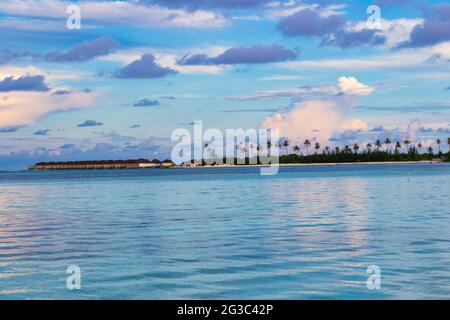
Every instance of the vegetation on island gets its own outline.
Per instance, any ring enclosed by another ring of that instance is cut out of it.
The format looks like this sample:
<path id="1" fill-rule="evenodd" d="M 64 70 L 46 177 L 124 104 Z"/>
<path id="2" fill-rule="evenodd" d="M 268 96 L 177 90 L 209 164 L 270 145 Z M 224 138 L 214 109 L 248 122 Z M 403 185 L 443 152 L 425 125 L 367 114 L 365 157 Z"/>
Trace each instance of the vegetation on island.
<path id="1" fill-rule="evenodd" d="M 433 145 L 424 146 L 422 142 L 413 143 L 409 140 L 399 141 L 394 142 L 388 138 L 383 141 L 378 140 L 370 142 L 363 146 L 356 143 L 342 147 L 337 147 L 323 146 L 318 142 L 314 142 L 308 139 L 304 140 L 303 145 L 291 145 L 290 141 L 287 139 L 275 143 L 268 141 L 266 146 L 249 144 L 246 146 L 235 146 L 238 155 L 235 159 L 224 158 L 222 163 L 246 164 L 261 164 L 257 156 L 249 157 L 249 154 L 256 154 L 257 152 L 264 151 L 270 156 L 270 152 L 274 147 L 279 149 L 280 153 L 279 158 L 279 164 L 338 163 L 367 162 L 388 162 L 411 161 L 429 161 L 433 160 L 450 161 L 450 151 L 443 153 L 441 148 L 443 148 L 441 139 L 437 139 Z M 203 165 L 215 163 L 220 163 L 213 156 L 202 161 Z M 450 137 L 447 140 L 448 150 L 450 150 Z M 206 143 L 205 148 L 209 148 Z"/>

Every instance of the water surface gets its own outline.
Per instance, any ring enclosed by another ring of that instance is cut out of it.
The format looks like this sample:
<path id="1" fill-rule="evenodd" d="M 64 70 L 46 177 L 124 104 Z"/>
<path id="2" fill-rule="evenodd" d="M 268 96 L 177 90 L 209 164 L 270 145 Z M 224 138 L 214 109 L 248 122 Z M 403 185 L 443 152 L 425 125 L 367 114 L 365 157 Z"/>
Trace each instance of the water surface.
<path id="1" fill-rule="evenodd" d="M 0 299 L 24 298 L 37 299 L 204 299 L 392 299 L 448 299 L 450 295 L 450 164 L 410 165 L 353 165 L 309 167 L 282 167 L 276 176 L 260 176 L 257 168 L 138 170 L 110 171 L 0 172 Z M 69 265 L 80 266 L 82 274 L 82 289 L 70 291 L 66 287 L 66 270 Z M 371 265 L 380 266 L 382 275 L 381 290 L 368 290 L 366 268 Z"/>

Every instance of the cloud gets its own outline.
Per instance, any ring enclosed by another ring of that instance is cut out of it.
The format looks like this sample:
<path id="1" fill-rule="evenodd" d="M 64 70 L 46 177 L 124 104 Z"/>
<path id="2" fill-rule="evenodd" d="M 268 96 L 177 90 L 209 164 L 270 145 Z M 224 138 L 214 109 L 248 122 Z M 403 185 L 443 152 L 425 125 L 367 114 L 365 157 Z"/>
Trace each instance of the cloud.
<path id="1" fill-rule="evenodd" d="M 72 93 L 72 92 L 73 91 L 69 90 L 59 89 L 61 90 L 56 90 L 51 94 L 56 96 L 59 95 L 66 95 Z"/>
<path id="2" fill-rule="evenodd" d="M 44 136 L 48 135 L 51 130 L 49 129 L 42 129 L 44 130 L 39 130 L 34 132 L 33 135 Z"/>
<path id="3" fill-rule="evenodd" d="M 74 91 L 70 94 L 61 96 L 59 95 L 52 95 L 51 91 L 33 92 L 22 91 L 18 92 L 0 93 L 0 128 L 16 127 L 21 126 L 28 125 L 43 118 L 48 114 L 53 112 L 81 108 L 85 108 L 93 106 L 98 96 L 96 92 Z"/>
<path id="4" fill-rule="evenodd" d="M 76 45 L 71 49 L 65 52 L 63 51 L 57 51 L 46 54 L 43 55 L 29 52 L 15 52 L 9 49 L 3 50 L 0 54 L 0 64 L 4 64 L 16 59 L 25 58 L 32 58 L 36 60 L 43 60 L 49 62 L 83 62 L 91 60 L 95 58 L 110 54 L 116 50 L 119 46 L 119 43 L 110 37 L 106 36 L 91 40 L 82 42 Z"/>
<path id="5" fill-rule="evenodd" d="M 214 57 L 210 57 L 204 54 L 187 55 L 177 62 L 181 65 L 221 65 L 244 64 L 250 64 L 269 63 L 290 60 L 297 58 L 297 53 L 291 50 L 285 48 L 279 45 L 274 44 L 273 46 L 257 45 L 246 47 L 237 47 L 228 49 L 219 55 Z"/>
<path id="6" fill-rule="evenodd" d="M 40 56 L 27 51 L 23 52 L 15 52 L 9 49 L 3 49 L 0 53 L 0 65 L 3 64 L 9 63 L 13 60 L 21 58 L 33 57 L 34 58 Z"/>
<path id="7" fill-rule="evenodd" d="M 339 47 L 344 49 L 361 46 L 380 45 L 386 42 L 385 36 L 381 35 L 375 30 L 364 29 L 355 31 L 349 28 L 350 23 L 346 20 L 344 16 L 340 14 L 323 15 L 319 10 L 315 10 L 310 8 L 306 8 L 298 11 L 282 19 L 278 24 L 278 28 L 285 36 L 292 37 L 300 36 L 305 37 L 309 37 L 313 36 L 320 37 L 322 45 L 330 45 Z"/>
<path id="8" fill-rule="evenodd" d="M 259 100 L 268 100 L 284 98 L 290 98 L 296 101 L 309 99 L 326 98 L 333 96 L 345 95 L 348 96 L 364 96 L 372 93 L 374 89 L 360 82 L 354 77 L 343 77 L 338 78 L 338 85 L 336 86 L 327 85 L 311 86 L 305 86 L 293 88 L 260 91 L 253 94 L 227 97 L 229 98 L 227 99 L 240 101 Z"/>
<path id="9" fill-rule="evenodd" d="M 326 17 L 321 17 L 316 10 L 308 9 L 304 9 L 282 19 L 278 24 L 278 29 L 286 36 L 324 36 L 342 28 L 345 24 L 345 18 L 341 15 L 333 15 Z"/>
<path id="10" fill-rule="evenodd" d="M 10 128 L 6 127 L 8 128 L 0 128 L 0 133 L 12 133 L 18 131 L 19 128 L 17 127 L 8 127 Z"/>
<path id="11" fill-rule="evenodd" d="M 171 74 L 178 73 L 174 70 L 166 67 L 161 66 L 155 62 L 155 57 L 151 54 L 143 54 L 141 58 L 132 62 L 120 70 L 116 77 L 121 78 L 139 79 L 152 78 L 161 78 Z"/>
<path id="12" fill-rule="evenodd" d="M 222 27 L 226 22 L 225 17 L 219 13 L 205 10 L 191 10 L 173 9 L 157 5 L 145 4 L 134 1 L 97 1 L 91 0 L 87 1 L 77 2 L 81 9 L 82 15 L 82 21 L 83 25 L 118 26 L 126 25 L 130 26 L 159 28 L 172 27 L 207 28 Z M 67 15 L 66 10 L 69 2 L 61 0 L 9 0 L 0 2 L 0 12 L 8 15 L 25 17 L 40 18 L 47 18 L 53 20 L 60 19 L 67 20 Z"/>
<path id="13" fill-rule="evenodd" d="M 89 142 L 89 145 L 75 141 L 55 146 L 39 147 L 34 147 L 28 150 L 18 149 L 16 148 L 12 151 L 2 155 L 0 153 L 0 170 L 17 170 L 24 169 L 28 166 L 37 162 L 44 161 L 69 161 L 92 160 L 127 159 L 132 159 L 145 158 L 150 159 L 157 158 L 162 160 L 170 158 L 171 151 L 174 143 L 165 138 L 153 137 L 144 140 L 132 139 L 127 142 L 115 142 L 110 140 L 106 137 L 104 141 L 100 142 Z"/>
<path id="14" fill-rule="evenodd" d="M 153 3 L 162 5 L 167 7 L 174 8 L 184 8 L 197 10 L 198 9 L 230 9 L 251 8 L 258 7 L 269 2 L 266 0 L 188 0 L 190 1 L 182 0 L 141 0 L 141 2 L 148 3 Z"/>
<path id="15" fill-rule="evenodd" d="M 411 4 L 415 2 L 414 0 L 378 0 L 373 3 L 381 7 L 388 6 L 401 5 L 403 6 Z"/>
<path id="16" fill-rule="evenodd" d="M 292 102 L 288 108 L 282 109 L 274 114 L 265 118 L 261 124 L 261 128 L 276 129 L 280 130 L 280 136 L 287 137 L 299 143 L 304 139 L 312 139 L 324 143 L 328 142 L 339 133 L 346 132 L 346 136 L 352 136 L 357 132 L 368 129 L 368 125 L 364 120 L 358 119 L 352 119 L 344 121 L 344 116 L 350 111 L 357 106 L 356 102 L 358 97 L 369 95 L 374 89 L 360 82 L 355 77 L 345 77 L 343 76 L 338 79 L 338 87 L 326 86 L 317 87 L 318 91 L 314 94 L 308 93 L 306 96 L 302 93 L 297 92 L 291 96 Z"/>
<path id="17" fill-rule="evenodd" d="M 361 46 L 367 46 L 380 45 L 385 44 L 386 40 L 385 36 L 378 34 L 376 30 L 365 29 L 358 31 L 351 31 L 341 30 L 330 35 L 326 35 L 326 36 L 322 38 L 322 45 L 331 45 L 343 48 L 344 49 Z"/>
<path id="18" fill-rule="evenodd" d="M 346 94 L 360 96 L 364 96 L 368 95 L 373 92 L 374 89 L 364 84 L 359 82 L 355 77 L 343 77 L 345 76 L 338 78 L 338 85 L 341 91 L 342 92 Z"/>
<path id="19" fill-rule="evenodd" d="M 446 41 L 450 41 L 450 4 L 438 4 L 431 8 L 426 14 L 424 22 L 414 28 L 410 34 L 409 40 L 399 44 L 398 48 L 415 48 L 435 45 Z"/>
<path id="20" fill-rule="evenodd" d="M 46 55 L 44 57 L 45 60 L 51 62 L 82 62 L 86 61 L 91 60 L 97 57 L 109 54 L 119 47 L 119 43 L 110 37 L 106 36 L 92 40 L 83 42 L 78 44 L 68 51 L 64 52 L 53 52 Z"/>
<path id="21" fill-rule="evenodd" d="M 138 124 L 136 124 L 129 127 L 131 129 L 139 128 L 142 127 Z"/>
<path id="22" fill-rule="evenodd" d="M 160 105 L 159 101 L 157 100 L 142 99 L 132 105 L 135 107 L 145 107 L 156 106 Z"/>
<path id="23" fill-rule="evenodd" d="M 311 139 L 315 139 L 324 143 L 339 129 L 342 121 L 341 107 L 339 102 L 330 100 L 310 100 L 293 104 L 288 112 L 278 112 L 266 118 L 261 124 L 261 128 L 276 129 L 280 130 L 280 136 L 287 137 L 296 141 L 301 141 L 306 138 Z"/>
<path id="24" fill-rule="evenodd" d="M 347 130 L 360 131 L 369 129 L 368 128 L 368 124 L 364 120 L 358 119 L 353 119 L 353 120 L 346 122 L 342 125 L 343 128 Z"/>
<path id="25" fill-rule="evenodd" d="M 94 120 L 87 120 L 82 123 L 78 124 L 77 127 L 87 127 L 102 126 L 103 124 L 102 122 L 98 122 Z"/>
<path id="26" fill-rule="evenodd" d="M 0 92 L 26 91 L 45 92 L 51 89 L 45 84 L 45 80 L 44 76 L 40 75 L 25 75 L 15 79 L 12 77 L 7 77 L 0 81 Z"/>

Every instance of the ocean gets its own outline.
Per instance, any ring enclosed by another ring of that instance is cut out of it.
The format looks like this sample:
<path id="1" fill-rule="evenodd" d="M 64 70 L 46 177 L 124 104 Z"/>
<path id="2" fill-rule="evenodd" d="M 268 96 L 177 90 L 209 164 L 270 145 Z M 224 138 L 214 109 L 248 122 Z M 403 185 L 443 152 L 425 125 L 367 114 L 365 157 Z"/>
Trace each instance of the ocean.
<path id="1" fill-rule="evenodd" d="M 0 299 L 448 299 L 450 295 L 450 164 L 363 165 L 348 165 L 301 167 L 282 167 L 276 176 L 261 176 L 258 168 L 144 169 L 128 170 L 37 172 L 0 172 Z M 79 289 L 70 287 L 68 279 L 75 265 Z"/>

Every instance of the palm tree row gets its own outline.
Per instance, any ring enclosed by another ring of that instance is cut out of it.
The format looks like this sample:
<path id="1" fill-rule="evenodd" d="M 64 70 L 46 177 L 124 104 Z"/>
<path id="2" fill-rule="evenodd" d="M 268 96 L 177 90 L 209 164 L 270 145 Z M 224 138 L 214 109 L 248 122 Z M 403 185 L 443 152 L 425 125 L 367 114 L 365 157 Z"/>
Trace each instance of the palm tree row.
<path id="1" fill-rule="evenodd" d="M 236 145 L 237 158 L 245 159 L 245 163 L 255 163 L 255 161 L 251 162 L 249 158 L 256 160 L 258 154 L 265 149 L 270 157 L 274 147 L 279 148 L 283 147 L 285 150 L 285 154 L 280 156 L 280 163 L 322 163 L 363 162 L 409 161 L 431 160 L 437 157 L 450 162 L 450 151 L 444 155 L 441 150 L 442 141 L 436 138 L 437 154 L 431 145 L 423 152 L 424 145 L 420 142 L 414 144 L 409 140 L 404 140 L 402 144 L 398 141 L 394 143 L 387 137 L 383 143 L 378 139 L 372 143 L 368 142 L 363 149 L 357 142 L 352 145 L 346 145 L 342 148 L 338 146 L 332 148 L 329 146 L 322 147 L 320 143 L 305 139 L 303 143 L 307 154 L 303 154 L 299 145 L 292 146 L 293 153 L 289 153 L 290 140 L 286 139 L 274 142 L 268 140 L 265 147 L 259 144 L 252 144 L 247 145 L 243 143 Z M 215 155 L 211 153 L 209 145 L 205 143 L 207 158 L 215 158 Z M 404 145 L 406 148 L 406 152 L 401 153 Z M 310 154 L 310 149 L 312 145 L 314 153 Z M 447 143 L 450 149 L 450 138 L 448 138 Z M 386 147 L 382 150 L 383 145 Z M 225 164 L 226 159 L 223 159 Z"/>
<path id="2" fill-rule="evenodd" d="M 385 146 L 385 152 L 392 153 L 392 149 L 391 145 L 394 143 L 388 138 L 386 138 L 383 143 L 378 139 L 372 144 L 371 142 L 367 143 L 366 146 L 365 152 L 370 153 L 374 151 L 380 152 L 383 145 Z M 406 153 L 410 153 L 411 151 L 415 151 L 420 154 L 422 153 L 423 145 L 421 142 L 419 142 L 411 147 L 412 143 L 410 140 L 406 139 L 402 143 L 398 141 L 394 144 L 394 153 L 400 153 L 403 147 L 403 145 L 406 146 Z M 361 149 L 358 143 L 354 143 L 352 146 L 346 145 L 344 148 L 347 152 L 349 149 L 356 153 Z M 307 157 L 309 154 L 309 149 L 312 144 L 311 140 L 305 139 L 303 143 L 305 147 Z M 289 154 L 288 150 L 290 143 L 288 139 L 283 139 L 283 147 L 285 147 L 285 155 Z M 442 142 L 439 138 L 435 140 L 438 150 L 437 155 L 442 155 L 440 144 L 441 146 Z M 299 145 L 294 145 L 293 148 L 294 154 L 302 155 L 300 152 L 301 149 Z M 314 143 L 315 154 L 317 154 L 321 148 L 321 144 L 318 142 Z M 326 145 L 323 150 L 322 149 L 323 153 L 329 153 L 330 147 Z M 430 145 L 427 149 L 427 153 L 434 153 L 434 150 Z M 269 150 L 272 146 L 272 142 L 268 141 L 267 143 L 267 147 Z M 341 149 L 339 147 L 335 147 L 335 153 L 339 153 Z M 446 140 L 450 151 L 450 137 Z M 375 150 L 372 149 L 375 145 Z"/>

